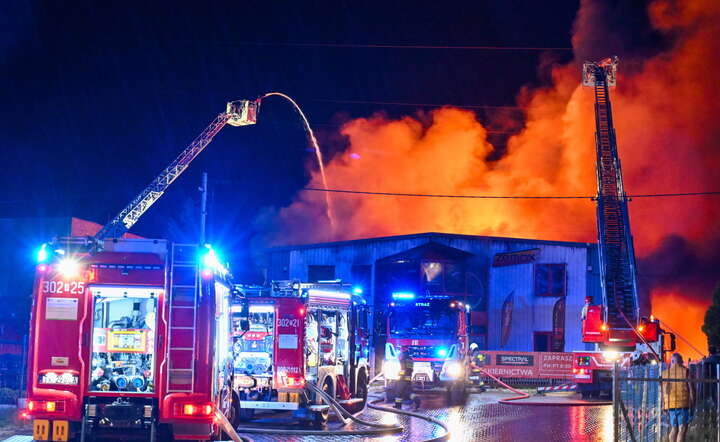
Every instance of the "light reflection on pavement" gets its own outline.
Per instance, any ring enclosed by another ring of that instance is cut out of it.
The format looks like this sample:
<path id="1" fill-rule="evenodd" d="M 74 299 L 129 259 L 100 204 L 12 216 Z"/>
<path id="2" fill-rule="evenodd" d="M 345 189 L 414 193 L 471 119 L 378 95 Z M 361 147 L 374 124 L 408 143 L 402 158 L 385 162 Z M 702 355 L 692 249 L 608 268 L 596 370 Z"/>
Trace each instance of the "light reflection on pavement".
<path id="1" fill-rule="evenodd" d="M 446 407 L 443 395 L 423 395 L 423 406 L 419 412 L 445 422 L 451 430 L 450 442 L 498 441 L 530 441 L 534 442 L 557 441 L 584 441 L 599 442 L 612 440 L 612 407 L 608 405 L 600 406 L 538 406 L 501 404 L 496 401 L 512 395 L 493 391 L 471 395 L 465 406 Z M 305 442 L 368 441 L 399 442 L 413 442 L 425 440 L 443 435 L 443 429 L 424 420 L 367 409 L 360 417 L 365 420 L 390 424 L 401 423 L 407 430 L 401 434 L 378 437 L 346 436 L 292 436 L 282 433 L 282 429 L 275 435 L 245 434 L 253 440 L 260 442 L 290 441 Z M 303 428 L 289 424 L 284 415 L 265 414 L 256 422 L 259 426 L 290 429 Z M 27 442 L 32 438 L 28 436 L 14 437 L 13 442 Z M 330 422 L 329 431 L 339 428 L 339 424 Z M 351 425 L 347 428 L 361 428 Z"/>
<path id="2" fill-rule="evenodd" d="M 444 398 L 440 395 L 423 396 L 423 405 L 420 412 L 445 422 L 451 430 L 450 442 L 487 441 L 589 441 L 596 442 L 612 440 L 612 406 L 538 406 L 501 404 L 496 401 L 511 396 L 497 391 L 471 395 L 465 406 L 446 407 Z M 420 419 L 391 415 L 373 410 L 368 410 L 359 417 L 363 419 L 388 423 L 400 422 L 406 429 L 405 433 L 380 437 L 340 436 L 331 437 L 323 436 L 292 437 L 280 434 L 269 436 L 254 434 L 247 435 L 256 441 L 305 441 L 309 442 L 322 441 L 347 441 L 354 440 L 400 442 L 421 441 L 444 434 L 442 428 Z M 329 429 L 338 428 L 331 424 Z"/>

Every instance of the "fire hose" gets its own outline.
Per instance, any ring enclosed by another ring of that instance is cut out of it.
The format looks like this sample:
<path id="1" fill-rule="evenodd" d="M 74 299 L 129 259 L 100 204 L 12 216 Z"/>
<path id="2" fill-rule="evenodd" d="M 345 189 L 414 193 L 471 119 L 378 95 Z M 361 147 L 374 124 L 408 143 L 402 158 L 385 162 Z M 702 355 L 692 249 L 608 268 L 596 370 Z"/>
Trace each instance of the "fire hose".
<path id="1" fill-rule="evenodd" d="M 494 380 L 506 389 L 519 395 L 509 398 L 504 399 L 497 401 L 500 403 L 508 403 L 512 401 L 529 398 L 531 396 L 526 393 L 516 389 L 510 386 L 495 376 L 488 372 L 482 369 L 479 369 L 480 372 Z"/>
<path id="2" fill-rule="evenodd" d="M 315 392 L 324 402 L 334 410 L 339 420 L 346 426 L 352 422 L 372 428 L 353 430 L 294 430 L 282 429 L 282 434 L 295 435 L 329 435 L 340 436 L 363 435 L 368 436 L 393 434 L 404 431 L 404 427 L 400 425 L 388 424 L 366 421 L 357 417 L 358 414 L 362 413 L 365 409 L 353 414 L 344 409 L 336 400 L 313 384 L 308 384 L 311 390 Z M 449 429 L 442 421 L 417 413 L 377 405 L 383 398 L 374 398 L 373 403 L 366 403 L 366 407 L 382 412 L 388 412 L 421 419 L 445 429 L 445 435 L 429 439 L 423 442 L 432 442 L 444 440 L 449 436 Z M 238 431 L 243 433 L 266 434 L 274 434 L 279 431 L 275 429 L 263 428 L 239 427 Z M 371 380 L 368 385 L 382 376 L 381 372 Z M 236 442 L 242 441 L 232 439 Z"/>

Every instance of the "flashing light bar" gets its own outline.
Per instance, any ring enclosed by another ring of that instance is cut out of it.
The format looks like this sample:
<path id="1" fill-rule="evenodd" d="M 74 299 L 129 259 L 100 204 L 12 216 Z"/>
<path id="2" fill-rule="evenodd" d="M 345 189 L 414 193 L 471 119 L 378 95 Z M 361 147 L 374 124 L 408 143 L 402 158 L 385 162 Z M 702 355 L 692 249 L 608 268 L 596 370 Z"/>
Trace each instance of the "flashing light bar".
<path id="1" fill-rule="evenodd" d="M 274 305 L 264 304 L 254 304 L 249 306 L 249 312 L 252 313 L 274 313 L 275 309 Z"/>
<path id="2" fill-rule="evenodd" d="M 358 295 L 362 295 L 363 294 L 363 290 L 362 287 L 356 286 L 352 288 L 352 290 L 354 294 Z"/>
<path id="3" fill-rule="evenodd" d="M 396 300 L 410 300 L 415 299 L 416 295 L 412 292 L 396 292 L 392 293 L 392 298 Z"/>
<path id="4" fill-rule="evenodd" d="M 227 268 L 220 263 L 220 258 L 214 249 L 210 245 L 206 244 L 205 246 L 206 250 L 201 257 L 201 262 L 204 268 L 202 272 L 205 278 L 206 270 L 214 271 L 224 276 L 228 274 L 229 272 Z"/>
<path id="5" fill-rule="evenodd" d="M 37 263 L 44 263 L 49 257 L 47 249 L 47 245 L 48 244 L 44 243 L 37 252 Z"/>
<path id="6" fill-rule="evenodd" d="M 341 291 L 329 290 L 309 289 L 307 294 L 311 297 L 318 297 L 335 299 L 350 300 L 351 296 L 349 293 Z"/>

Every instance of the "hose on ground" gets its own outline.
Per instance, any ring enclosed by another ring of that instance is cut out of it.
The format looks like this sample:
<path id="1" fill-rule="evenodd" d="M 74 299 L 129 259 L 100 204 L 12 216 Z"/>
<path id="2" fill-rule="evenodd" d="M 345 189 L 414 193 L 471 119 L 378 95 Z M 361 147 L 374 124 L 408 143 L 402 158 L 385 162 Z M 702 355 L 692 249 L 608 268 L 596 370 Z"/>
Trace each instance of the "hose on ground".
<path id="1" fill-rule="evenodd" d="M 384 424 L 366 421 L 359 418 L 346 410 L 329 395 L 313 384 L 307 384 L 316 394 L 334 410 L 338 418 L 345 426 L 349 425 L 351 421 L 372 428 L 353 430 L 339 430 L 335 431 L 321 430 L 291 430 L 283 429 L 282 434 L 299 435 L 326 435 L 330 433 L 334 435 L 384 435 L 398 433 L 404 430 L 404 426 L 389 424 Z M 274 429 L 252 428 L 248 427 L 242 427 L 237 430 L 244 433 L 252 433 L 271 434 L 278 432 Z"/>
<path id="2" fill-rule="evenodd" d="M 312 384 L 308 385 L 316 392 L 323 401 L 333 408 L 342 422 L 347 426 L 350 420 L 362 425 L 373 427 L 375 428 L 353 430 L 338 430 L 334 431 L 322 430 L 298 430 L 282 429 L 282 433 L 288 435 L 335 435 L 342 436 L 365 435 L 382 435 L 391 434 L 403 431 L 405 428 L 399 425 L 387 424 L 382 424 L 365 421 L 350 413 L 346 410 L 325 392 Z M 416 418 L 427 421 L 440 427 L 445 430 L 445 434 L 441 436 L 425 440 L 424 442 L 433 442 L 445 440 L 449 437 L 450 433 L 447 425 L 440 421 L 431 417 L 422 414 L 376 405 L 377 403 L 382 402 L 382 398 L 374 397 L 374 401 L 366 403 L 366 408 L 370 408 L 382 412 L 388 412 Z M 278 429 L 241 427 L 237 430 L 244 433 L 267 434 L 278 434 Z M 368 384 L 369 385 L 382 376 L 382 372 L 371 380 Z M 360 414 L 364 409 L 355 414 Z"/>
<path id="3" fill-rule="evenodd" d="M 510 391 L 519 395 L 514 397 L 504 399 L 497 401 L 500 403 L 506 403 L 517 400 L 529 398 L 531 396 L 526 393 L 516 389 L 510 386 L 495 376 L 484 370 L 480 368 L 480 372 L 494 380 L 506 389 Z"/>
<path id="4" fill-rule="evenodd" d="M 384 400 L 376 397 L 376 400 L 367 404 L 368 408 L 374 409 L 379 411 L 388 412 L 404 415 L 421 419 L 427 421 L 440 427 L 446 432 L 443 435 L 429 439 L 424 440 L 423 442 L 436 442 L 448 439 L 450 435 L 450 431 L 447 425 L 443 422 L 437 419 L 418 413 L 398 409 L 376 405 L 378 403 Z"/>

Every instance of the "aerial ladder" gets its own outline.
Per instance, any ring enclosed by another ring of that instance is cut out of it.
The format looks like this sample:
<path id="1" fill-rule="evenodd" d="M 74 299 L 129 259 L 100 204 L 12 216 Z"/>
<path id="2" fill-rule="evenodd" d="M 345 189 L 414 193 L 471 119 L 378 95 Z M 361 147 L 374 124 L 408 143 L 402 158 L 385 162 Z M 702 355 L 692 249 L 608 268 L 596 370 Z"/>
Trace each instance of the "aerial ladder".
<path id="1" fill-rule="evenodd" d="M 628 197 L 624 190 L 620 161 L 618 153 L 609 92 L 609 88 L 616 85 L 618 58 L 614 57 L 597 62 L 585 62 L 583 66 L 583 85 L 593 87 L 595 101 L 597 198 L 597 220 L 602 305 L 592 305 L 589 299 L 583 315 L 583 342 L 598 343 L 601 349 L 620 351 L 634 351 L 637 344 L 649 344 L 658 341 L 661 332 L 658 321 L 640 317 L 635 256 L 628 212 Z M 658 355 L 649 345 L 650 351 Z"/>
<path id="2" fill-rule="evenodd" d="M 101 248 L 103 240 L 111 238 L 119 238 L 130 229 L 149 208 L 159 199 L 173 182 L 187 169 L 190 164 L 210 143 L 225 125 L 238 126 L 252 125 L 256 123 L 260 100 L 238 100 L 227 103 L 226 111 L 218 115 L 195 139 L 191 144 L 144 189 L 124 208 L 93 237 L 94 243 Z"/>

